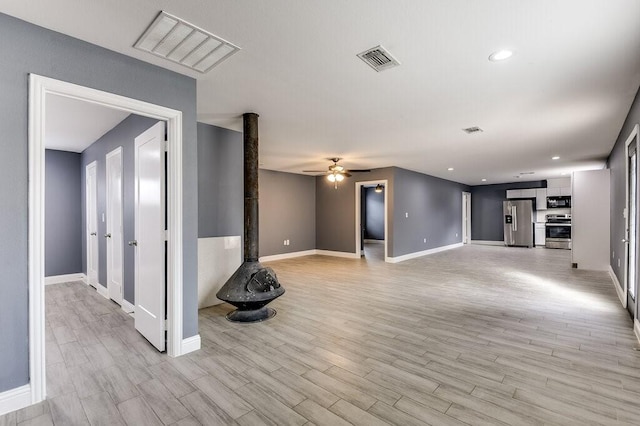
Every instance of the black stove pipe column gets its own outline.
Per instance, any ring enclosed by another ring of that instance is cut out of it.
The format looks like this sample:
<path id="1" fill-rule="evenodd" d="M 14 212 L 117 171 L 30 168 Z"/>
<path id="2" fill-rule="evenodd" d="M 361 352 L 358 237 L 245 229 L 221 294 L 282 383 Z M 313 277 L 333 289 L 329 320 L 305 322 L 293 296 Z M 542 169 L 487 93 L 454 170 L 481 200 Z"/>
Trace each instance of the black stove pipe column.
<path id="1" fill-rule="evenodd" d="M 276 314 L 275 310 L 266 306 L 270 302 L 284 293 L 284 288 L 279 284 L 276 274 L 271 268 L 262 266 L 259 261 L 259 202 L 258 179 L 259 168 L 258 153 L 258 115 L 254 113 L 247 113 L 243 115 L 244 139 L 244 261 L 219 291 L 216 296 L 220 299 L 237 307 L 237 309 L 227 314 L 226 318 L 231 321 L 242 322 L 258 322 L 272 317 Z"/>
<path id="2" fill-rule="evenodd" d="M 245 222 L 244 227 L 244 260 L 247 262 L 257 262 L 259 257 L 259 206 L 258 201 L 259 197 L 258 176 L 259 165 L 258 152 L 258 114 L 254 113 L 244 113 L 243 118 L 244 142 L 244 217 Z"/>

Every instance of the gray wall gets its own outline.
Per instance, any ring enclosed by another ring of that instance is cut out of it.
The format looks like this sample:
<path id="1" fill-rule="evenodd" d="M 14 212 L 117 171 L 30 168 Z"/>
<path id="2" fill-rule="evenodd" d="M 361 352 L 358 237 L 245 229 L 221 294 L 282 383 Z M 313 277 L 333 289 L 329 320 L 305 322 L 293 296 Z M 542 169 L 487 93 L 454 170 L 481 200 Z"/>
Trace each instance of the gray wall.
<path id="1" fill-rule="evenodd" d="M 81 224 L 82 217 L 81 180 L 80 154 L 55 150 L 45 150 L 45 276 L 54 276 L 83 272 L 82 255 L 83 228 Z"/>
<path id="2" fill-rule="evenodd" d="M 376 169 L 368 173 L 353 173 L 353 176 L 339 183 L 338 189 L 334 189 L 334 185 L 327 181 L 326 176 L 316 176 L 316 249 L 355 253 L 355 183 L 365 181 L 388 180 L 387 192 L 389 212 L 389 218 L 393 218 L 393 190 L 394 168 L 390 168 Z M 389 233 L 387 240 L 389 251 L 388 256 L 393 256 L 393 223 L 389 220 Z"/>
<path id="3" fill-rule="evenodd" d="M 259 248 L 260 256 L 266 256 L 315 249 L 316 235 L 316 204 L 315 177 L 265 170 L 259 170 L 259 197 L 260 201 L 259 210 Z M 282 242 L 288 238 L 290 244 L 286 247 Z"/>
<path id="4" fill-rule="evenodd" d="M 503 201 L 506 200 L 506 190 L 515 189 L 538 188 L 546 188 L 546 181 L 532 181 L 530 182 L 519 182 L 491 185 L 481 185 L 471 187 L 471 201 L 472 205 L 471 212 L 471 236 L 473 240 L 492 241 L 504 241 L 504 229 L 502 220 L 503 210 Z"/>
<path id="5" fill-rule="evenodd" d="M 389 180 L 385 190 L 388 207 L 388 234 L 386 238 L 388 249 L 388 256 L 394 257 L 461 242 L 461 220 L 462 192 L 470 190 L 468 186 L 396 167 L 372 170 L 368 173 L 355 173 L 339 185 L 337 190 L 322 176 L 316 177 L 316 248 L 326 250 L 355 253 L 355 183 L 361 181 Z M 405 212 L 409 213 L 409 217 L 405 217 Z M 427 243 L 422 242 L 427 237 Z"/>
<path id="6" fill-rule="evenodd" d="M 198 122 L 198 238 L 238 235 L 244 236 L 243 138 L 242 133 Z M 260 256 L 266 256 L 315 249 L 315 178 L 309 176 L 265 170 L 259 170 L 259 248 Z M 291 242 L 287 247 L 282 243 L 286 238 Z"/>
<path id="7" fill-rule="evenodd" d="M 384 197 L 386 189 L 379 193 L 375 192 L 375 188 L 363 188 L 363 209 L 364 220 L 363 222 L 365 226 L 364 239 L 380 240 L 384 240 Z"/>
<path id="8" fill-rule="evenodd" d="M 469 191 L 469 186 L 400 168 L 394 168 L 395 174 L 393 189 L 394 196 L 393 237 L 393 257 L 435 248 L 462 242 L 462 191 Z"/>
<path id="9" fill-rule="evenodd" d="M 610 226 L 610 249 L 615 253 L 615 257 L 611 258 L 610 263 L 613 270 L 622 286 L 624 286 L 624 244 L 622 240 L 625 236 L 625 231 L 626 223 L 623 215 L 626 199 L 626 150 L 625 143 L 635 125 L 640 123 L 640 90 L 636 95 L 631 108 L 608 159 L 607 164 L 611 171 L 611 181 Z M 620 259 L 620 268 L 618 265 L 618 259 Z"/>
<path id="10" fill-rule="evenodd" d="M 243 138 L 242 133 L 198 122 L 198 238 L 239 235 L 243 236 L 243 211 L 244 207 L 243 166 Z"/>
<path id="11" fill-rule="evenodd" d="M 0 39 L 2 43 L 2 65 L 0 69 L 0 127 L 3 133 L 2 152 L 0 159 L 0 233 L 3 237 L 0 246 L 0 269 L 3 273 L 0 294 L 0 392 L 26 384 L 29 380 L 28 299 L 28 75 L 33 73 L 169 107 L 183 112 L 183 202 L 184 288 L 183 301 L 185 338 L 197 334 L 197 190 L 196 109 L 196 83 L 193 79 L 37 26 L 0 13 Z"/>
<path id="12" fill-rule="evenodd" d="M 135 164 L 134 139 L 159 121 L 157 120 L 132 114 L 104 135 L 90 146 L 82 153 L 81 162 L 82 182 L 85 182 L 86 166 L 92 162 L 97 160 L 97 196 L 99 259 L 98 272 L 98 281 L 102 286 L 107 286 L 107 257 L 106 240 L 103 236 L 106 232 L 106 222 L 102 221 L 103 213 L 106 217 L 106 155 L 118 147 L 122 147 L 123 169 L 123 274 L 123 294 L 125 300 L 135 305 L 134 297 L 135 293 L 135 249 L 125 243 L 135 239 Z M 87 269 L 86 262 L 86 234 L 82 239 L 82 267 L 85 274 Z M 82 208 L 82 228 L 84 236 L 86 226 L 86 210 Z M 85 185 L 82 185 L 81 204 L 85 206 Z"/>

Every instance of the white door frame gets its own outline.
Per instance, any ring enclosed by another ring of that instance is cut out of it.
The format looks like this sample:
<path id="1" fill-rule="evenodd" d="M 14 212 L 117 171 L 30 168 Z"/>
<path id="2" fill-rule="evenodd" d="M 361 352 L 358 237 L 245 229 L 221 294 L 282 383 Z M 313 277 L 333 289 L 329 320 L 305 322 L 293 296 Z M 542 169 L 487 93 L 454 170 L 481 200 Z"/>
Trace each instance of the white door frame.
<path id="1" fill-rule="evenodd" d="M 123 206 L 123 197 L 124 193 L 123 184 L 123 146 L 119 146 L 105 155 L 106 193 L 106 206 L 107 218 L 106 229 L 107 235 L 105 235 L 106 240 L 107 276 L 107 293 L 109 298 L 122 306 L 124 297 L 123 292 L 124 282 L 124 250 L 123 221 L 124 217 Z M 120 200 L 119 219 L 120 227 L 119 231 L 114 231 L 113 226 L 112 205 L 111 190 L 116 190 L 120 192 Z M 121 180 L 120 184 L 118 188 L 111 188 L 112 183 L 109 175 L 110 171 L 109 168 L 111 158 L 120 156 L 117 165 L 119 168 Z M 114 277 L 114 272 L 112 268 L 113 262 L 113 248 L 119 243 L 120 247 L 120 254 L 117 260 L 120 264 L 120 272 L 119 276 Z M 116 294 L 113 293 L 114 287 L 113 283 L 114 279 L 118 281 L 120 286 L 120 293 Z M 120 240 L 114 238 L 115 232 L 119 232 Z"/>
<path id="2" fill-rule="evenodd" d="M 184 353 L 182 344 L 183 310 L 183 282 L 182 151 L 182 112 L 153 104 L 37 75 L 29 74 L 28 144 L 29 160 L 29 246 L 28 250 L 29 272 L 29 352 L 30 388 L 32 403 L 41 402 L 46 396 L 45 353 L 45 304 L 44 281 L 44 198 L 45 192 L 44 171 L 45 101 L 48 93 L 101 105 L 167 122 L 168 149 L 167 186 L 168 236 L 167 271 L 167 288 L 168 356 L 175 357 Z"/>
<path id="3" fill-rule="evenodd" d="M 629 236 L 627 232 L 629 225 L 629 216 L 628 212 L 629 200 L 629 147 L 639 134 L 639 125 L 636 124 L 630 134 L 625 143 L 625 198 L 624 213 L 625 222 L 624 239 L 628 240 Z M 624 273 L 622 294 L 619 293 L 619 297 L 624 308 L 627 308 L 628 286 L 628 266 L 629 248 L 628 243 L 624 242 Z M 638 144 L 638 149 L 640 149 L 640 144 Z"/>
<path id="4" fill-rule="evenodd" d="M 462 191 L 462 231 L 462 244 L 471 244 L 471 193 Z M 468 205 L 466 200 L 468 199 Z M 467 223 L 465 223 L 465 218 L 466 220 Z M 467 230 L 469 231 L 467 235 Z"/>
<path id="5" fill-rule="evenodd" d="M 388 255 L 388 243 L 389 239 L 388 228 L 388 218 L 389 214 L 388 209 L 389 188 L 388 184 L 388 180 L 375 180 L 373 181 L 363 181 L 355 183 L 355 197 L 356 237 L 356 249 L 355 253 L 358 258 L 360 258 L 362 249 L 361 244 L 362 231 L 361 216 L 361 188 L 364 186 L 382 184 L 384 187 L 384 230 L 385 234 L 384 245 L 384 258 L 385 262 L 390 262 Z"/>

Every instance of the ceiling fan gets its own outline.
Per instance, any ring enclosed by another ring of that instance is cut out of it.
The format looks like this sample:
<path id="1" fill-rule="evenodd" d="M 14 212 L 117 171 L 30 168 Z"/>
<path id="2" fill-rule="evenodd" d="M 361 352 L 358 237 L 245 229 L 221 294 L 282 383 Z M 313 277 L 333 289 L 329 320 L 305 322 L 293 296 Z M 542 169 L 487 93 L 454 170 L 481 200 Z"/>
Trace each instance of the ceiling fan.
<path id="1" fill-rule="evenodd" d="M 329 165 L 327 171 L 311 170 L 303 170 L 303 172 L 312 173 L 326 173 L 327 178 L 330 182 L 334 183 L 334 188 L 337 189 L 338 187 L 338 183 L 344 180 L 345 177 L 352 177 L 351 172 L 369 172 L 372 170 L 366 169 L 355 169 L 349 170 L 345 169 L 342 165 L 338 164 L 341 158 L 336 157 L 326 159 L 333 162 L 333 164 Z"/>

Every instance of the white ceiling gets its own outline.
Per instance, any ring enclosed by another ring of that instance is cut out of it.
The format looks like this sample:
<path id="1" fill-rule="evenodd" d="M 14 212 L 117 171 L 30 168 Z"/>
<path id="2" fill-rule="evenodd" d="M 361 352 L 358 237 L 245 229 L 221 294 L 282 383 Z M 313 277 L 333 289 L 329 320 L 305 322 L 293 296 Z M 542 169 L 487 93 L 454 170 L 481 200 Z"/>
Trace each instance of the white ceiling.
<path id="1" fill-rule="evenodd" d="M 0 11 L 198 79 L 198 120 L 240 130 L 242 112 L 260 113 L 260 151 L 263 168 L 293 172 L 327 168 L 326 157 L 340 156 L 348 168 L 374 168 L 394 165 L 469 184 L 509 182 L 520 172 L 536 172 L 520 180 L 559 177 L 561 172 L 602 166 L 612 147 L 640 83 L 640 0 L 487 0 L 481 1 L 459 0 L 361 0 L 316 2 L 308 0 L 211 0 L 207 2 L 176 0 L 117 0 L 97 2 L 82 0 L 58 0 L 54 2 L 0 0 Z M 204 76 L 131 47 L 161 9 L 170 12 L 239 46 L 244 49 Z M 377 74 L 355 56 L 363 50 L 382 43 L 403 65 Z M 511 59 L 498 63 L 488 61 L 489 54 L 504 47 L 516 52 Z M 478 125 L 485 131 L 468 136 L 460 129 Z"/>
<path id="2" fill-rule="evenodd" d="M 50 149 L 75 152 L 81 152 L 127 117 L 129 113 L 74 99 L 51 94 L 46 95 L 45 141 L 45 148 Z"/>

